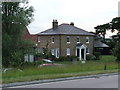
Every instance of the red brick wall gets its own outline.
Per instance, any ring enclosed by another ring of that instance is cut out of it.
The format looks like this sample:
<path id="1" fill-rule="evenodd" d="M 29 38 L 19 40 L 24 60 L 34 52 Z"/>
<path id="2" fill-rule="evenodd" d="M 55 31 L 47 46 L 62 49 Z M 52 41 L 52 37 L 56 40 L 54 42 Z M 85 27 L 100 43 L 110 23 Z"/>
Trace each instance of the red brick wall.
<path id="1" fill-rule="evenodd" d="M 26 27 L 23 33 L 22 39 L 25 40 L 31 40 L 36 43 L 37 43 L 37 35 L 31 35 Z"/>

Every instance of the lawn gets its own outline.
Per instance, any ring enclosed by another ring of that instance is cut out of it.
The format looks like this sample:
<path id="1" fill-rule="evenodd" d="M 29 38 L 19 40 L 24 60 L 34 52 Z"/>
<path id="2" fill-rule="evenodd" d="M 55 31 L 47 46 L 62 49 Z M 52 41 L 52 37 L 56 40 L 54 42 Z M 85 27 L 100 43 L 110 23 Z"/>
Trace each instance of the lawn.
<path id="1" fill-rule="evenodd" d="M 106 73 L 117 72 L 118 70 L 118 63 L 115 62 L 115 57 L 113 56 L 103 56 L 102 55 L 101 60 L 97 61 L 99 60 L 93 61 L 86 61 L 85 65 L 84 63 L 83 65 L 80 60 L 79 62 L 78 60 L 77 64 L 72 64 L 72 62 L 68 61 L 62 62 L 58 62 L 56 63 L 65 64 L 62 66 L 57 66 L 41 67 L 37 67 L 35 66 L 24 68 L 23 71 L 17 71 L 16 69 L 6 72 L 2 74 L 3 83 L 9 83 L 16 82 L 27 81 L 38 80 L 49 79 L 65 77 L 77 76 L 86 75 L 102 73 Z M 105 64 L 106 66 L 106 70 L 104 70 L 105 68 Z"/>

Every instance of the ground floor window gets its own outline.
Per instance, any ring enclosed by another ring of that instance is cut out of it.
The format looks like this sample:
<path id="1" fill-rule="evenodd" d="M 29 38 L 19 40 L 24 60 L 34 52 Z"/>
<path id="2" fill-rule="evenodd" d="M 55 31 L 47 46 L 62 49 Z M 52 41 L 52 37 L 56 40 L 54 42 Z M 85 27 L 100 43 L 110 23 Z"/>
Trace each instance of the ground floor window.
<path id="1" fill-rule="evenodd" d="M 67 54 L 69 57 L 70 53 L 70 48 L 67 48 Z"/>
<path id="2" fill-rule="evenodd" d="M 89 48 L 86 48 L 86 54 L 89 54 Z"/>
<path id="3" fill-rule="evenodd" d="M 38 53 L 40 53 L 41 52 L 39 47 L 38 49 Z"/>
<path id="4" fill-rule="evenodd" d="M 54 48 L 51 49 L 51 54 L 54 55 Z"/>
<path id="5" fill-rule="evenodd" d="M 42 51 L 41 51 L 43 55 L 45 52 L 45 48 L 42 48 Z"/>
<path id="6" fill-rule="evenodd" d="M 34 62 L 34 55 L 30 54 L 25 54 L 24 57 L 24 61 L 27 62 Z"/>

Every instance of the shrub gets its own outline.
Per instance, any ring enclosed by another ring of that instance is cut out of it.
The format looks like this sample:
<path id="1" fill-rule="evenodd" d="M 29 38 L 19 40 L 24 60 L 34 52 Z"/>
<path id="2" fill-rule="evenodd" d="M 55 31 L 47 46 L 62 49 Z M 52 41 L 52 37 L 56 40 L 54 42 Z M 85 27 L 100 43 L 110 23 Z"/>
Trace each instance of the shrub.
<path id="1" fill-rule="evenodd" d="M 96 60 L 96 58 L 94 54 L 91 58 L 91 60 Z"/>
<path id="2" fill-rule="evenodd" d="M 114 56 L 118 57 L 116 59 L 117 62 L 120 62 L 120 42 L 119 40 L 116 44 L 116 45 L 113 51 Z"/>
<path id="3" fill-rule="evenodd" d="M 61 56 L 60 57 L 55 59 L 57 61 L 65 61 L 65 57 Z"/>
<path id="4" fill-rule="evenodd" d="M 74 61 L 72 60 L 79 58 L 76 56 L 69 56 L 65 57 L 63 56 L 59 56 L 61 57 L 54 59 L 57 61 Z"/>
<path id="5" fill-rule="evenodd" d="M 87 55 L 86 58 L 87 60 L 91 60 L 92 56 L 91 55 Z"/>
<path id="6" fill-rule="evenodd" d="M 94 54 L 96 58 L 96 60 L 100 60 L 100 57 L 101 53 L 99 52 L 94 52 Z"/>

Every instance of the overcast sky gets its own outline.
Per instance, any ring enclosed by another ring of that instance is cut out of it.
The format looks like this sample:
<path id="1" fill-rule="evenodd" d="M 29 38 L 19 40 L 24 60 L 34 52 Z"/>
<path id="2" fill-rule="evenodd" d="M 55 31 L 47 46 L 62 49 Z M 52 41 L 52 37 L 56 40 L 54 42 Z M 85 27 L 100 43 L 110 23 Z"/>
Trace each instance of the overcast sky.
<path id="1" fill-rule="evenodd" d="M 50 28 L 52 27 L 52 23 L 53 19 L 57 19 L 59 25 L 63 23 L 68 23 L 74 22 L 74 25 L 87 31 L 95 31 L 94 28 L 96 26 L 102 24 L 104 24 L 111 21 L 112 19 L 113 18 L 118 16 L 118 3 L 120 0 L 29 0 L 29 5 L 34 7 L 35 11 L 34 12 L 34 21 L 30 24 L 28 28 L 31 34 L 35 34 Z M 110 34 L 106 36 L 108 36 L 112 35 L 109 33 L 107 34 Z"/>

